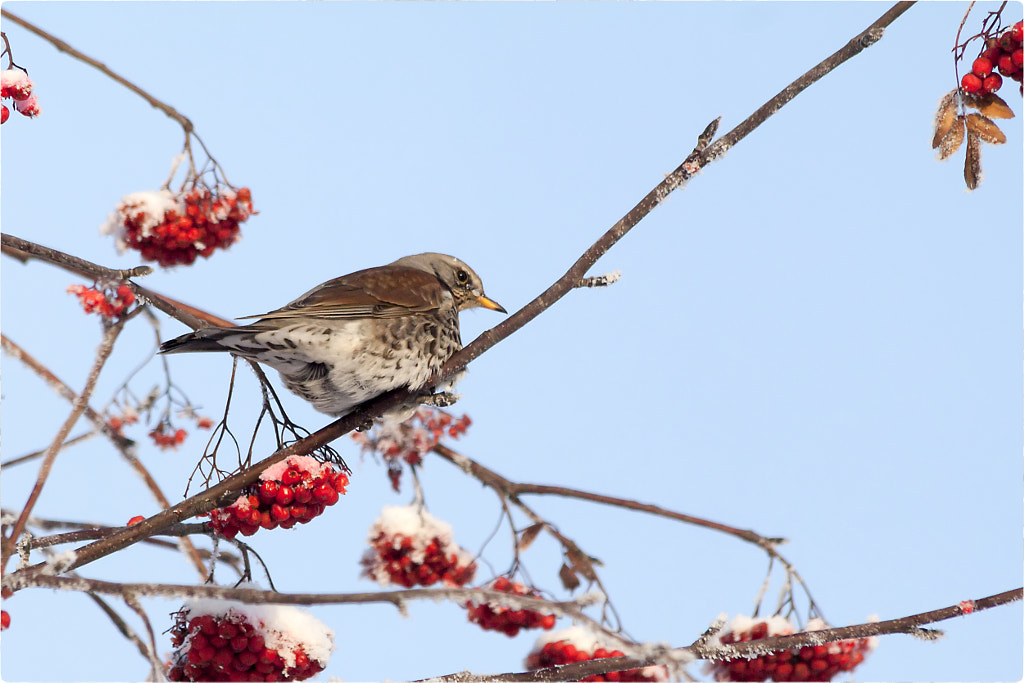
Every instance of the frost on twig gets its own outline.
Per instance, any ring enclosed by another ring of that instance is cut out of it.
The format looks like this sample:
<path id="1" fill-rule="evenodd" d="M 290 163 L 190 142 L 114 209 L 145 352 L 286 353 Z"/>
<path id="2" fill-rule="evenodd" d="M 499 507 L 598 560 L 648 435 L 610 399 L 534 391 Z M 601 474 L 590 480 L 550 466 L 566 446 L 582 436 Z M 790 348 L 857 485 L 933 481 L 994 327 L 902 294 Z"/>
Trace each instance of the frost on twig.
<path id="1" fill-rule="evenodd" d="M 603 287 L 608 286 L 618 281 L 622 275 L 620 270 L 616 270 L 603 275 L 582 278 L 575 286 L 577 288 L 584 288 Z"/>
<path id="2" fill-rule="evenodd" d="M 73 549 L 69 549 L 63 552 L 50 555 L 45 561 L 43 565 L 42 574 L 61 575 L 76 563 L 77 558 L 77 554 Z"/>
<path id="3" fill-rule="evenodd" d="M 916 638 L 926 641 L 937 641 L 945 636 L 945 632 L 938 629 L 919 628 L 921 627 L 909 631 L 910 635 Z"/>

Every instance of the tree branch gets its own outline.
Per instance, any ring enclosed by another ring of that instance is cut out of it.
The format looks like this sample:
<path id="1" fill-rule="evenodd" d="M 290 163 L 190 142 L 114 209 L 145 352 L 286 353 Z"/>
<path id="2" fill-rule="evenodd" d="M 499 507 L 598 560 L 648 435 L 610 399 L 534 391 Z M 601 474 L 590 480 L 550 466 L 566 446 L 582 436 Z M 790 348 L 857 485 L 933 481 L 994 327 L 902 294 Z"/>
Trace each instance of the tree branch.
<path id="1" fill-rule="evenodd" d="M 428 680 L 455 683 L 483 683 L 487 681 L 578 681 L 584 677 L 661 664 L 673 664 L 694 659 L 719 660 L 752 657 L 774 651 L 789 650 L 843 640 L 898 633 L 919 634 L 923 625 L 937 622 L 1021 600 L 1024 595 L 1024 589 L 1020 588 L 972 601 L 970 613 L 963 607 L 963 603 L 896 619 L 800 633 L 720 646 L 715 646 L 699 641 L 685 648 L 677 648 L 643 658 L 618 657 L 592 660 L 526 672 L 494 674 L 473 674 L 462 672 L 435 677 Z"/>

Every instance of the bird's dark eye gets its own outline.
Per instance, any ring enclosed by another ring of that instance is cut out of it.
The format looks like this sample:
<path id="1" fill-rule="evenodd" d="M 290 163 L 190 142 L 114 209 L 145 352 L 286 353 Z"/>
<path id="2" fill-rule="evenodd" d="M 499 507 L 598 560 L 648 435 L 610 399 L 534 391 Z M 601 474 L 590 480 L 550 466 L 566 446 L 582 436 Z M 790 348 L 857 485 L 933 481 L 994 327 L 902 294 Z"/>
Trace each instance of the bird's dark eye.
<path id="1" fill-rule="evenodd" d="M 456 277 L 457 281 L 461 284 L 467 283 L 469 279 L 469 274 L 464 270 L 460 269 L 456 271 Z"/>

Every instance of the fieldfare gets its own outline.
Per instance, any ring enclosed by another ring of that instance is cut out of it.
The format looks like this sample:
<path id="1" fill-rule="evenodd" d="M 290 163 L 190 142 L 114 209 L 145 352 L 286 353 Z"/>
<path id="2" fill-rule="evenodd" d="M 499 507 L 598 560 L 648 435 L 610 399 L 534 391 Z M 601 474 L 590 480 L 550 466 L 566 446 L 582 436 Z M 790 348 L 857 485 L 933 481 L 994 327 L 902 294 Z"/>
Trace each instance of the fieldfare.
<path id="1" fill-rule="evenodd" d="M 224 328 L 206 327 L 162 343 L 160 353 L 221 351 L 259 362 L 277 370 L 288 389 L 311 403 L 318 411 L 333 416 L 344 415 L 357 405 L 394 388 L 421 389 L 450 356 L 462 348 L 458 312 L 478 306 L 505 313 L 503 306 L 485 296 L 480 278 L 470 267 L 455 257 L 437 253 L 425 253 L 401 258 L 389 265 L 365 269 L 327 281 L 285 306 L 262 315 L 244 317 L 258 321 L 242 326 Z"/>

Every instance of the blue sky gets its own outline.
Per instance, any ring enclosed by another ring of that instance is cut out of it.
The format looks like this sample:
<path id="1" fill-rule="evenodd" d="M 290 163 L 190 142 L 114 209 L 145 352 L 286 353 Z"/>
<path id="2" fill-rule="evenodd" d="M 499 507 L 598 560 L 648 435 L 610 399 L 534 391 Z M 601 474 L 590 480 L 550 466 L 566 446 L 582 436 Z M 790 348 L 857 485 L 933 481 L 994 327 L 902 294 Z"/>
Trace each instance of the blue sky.
<path id="1" fill-rule="evenodd" d="M 471 365 L 457 409 L 475 422 L 456 448 L 514 480 L 565 485 L 645 501 L 791 541 L 784 548 L 833 625 L 899 617 L 1018 587 L 1022 575 L 1021 119 L 1000 122 L 1010 142 L 983 148 L 984 184 L 965 193 L 961 155 L 939 164 L 929 147 L 935 104 L 956 84 L 950 52 L 966 3 L 926 3 L 911 8 L 876 45 L 813 86 L 649 216 L 598 264 L 593 274 L 621 269 L 623 278 L 608 289 L 576 291 Z M 427 250 L 456 254 L 481 274 L 489 295 L 514 312 L 540 292 L 687 155 L 701 129 L 719 115 L 726 130 L 871 23 L 887 6 L 873 3 L 10 3 L 3 5 L 90 55 L 186 114 L 234 184 L 251 187 L 257 210 L 236 246 L 194 266 L 155 273 L 144 285 L 228 317 L 264 312 L 337 275 Z M 112 267 L 137 266 L 96 231 L 122 195 L 159 187 L 183 141 L 180 127 L 132 93 L 5 20 L 4 29 L 36 84 L 44 115 L 33 122 L 16 115 L 2 127 L 2 230 Z M 689 645 L 720 612 L 749 614 L 768 565 L 763 553 L 732 538 L 663 520 L 574 501 L 531 499 L 537 510 L 603 563 L 602 576 L 628 631 L 638 639 Z M 534 638 L 481 632 L 452 604 L 415 604 L 406 619 L 384 605 L 313 609 L 337 633 L 338 649 L 322 679 L 374 680 L 519 670 Z M 85 596 L 27 589 L 4 603 L 15 625 L 3 633 L 1 675 L 6 680 L 137 680 L 148 666 Z M 282 591 L 372 591 L 357 575 L 366 533 L 382 506 L 408 503 L 412 491 L 392 494 L 383 469 L 345 437 L 336 444 L 355 470 L 349 495 L 313 525 L 252 537 Z M 1022 675 L 1022 612 L 1019 604 L 940 624 L 948 635 L 937 643 L 890 635 L 857 673 L 859 680 L 1019 680 Z M 77 280 L 57 269 L 2 261 L 3 332 L 79 390 L 101 333 L 64 289 Z M 157 508 L 111 447 L 97 439 L 61 454 L 35 513 L 114 525 Z M 46 446 L 69 408 L 19 363 L 3 358 L 4 460 Z M 500 519 L 496 497 L 441 460 L 430 459 L 422 472 L 427 504 L 466 548 L 478 551 Z M 84 576 L 127 581 L 193 582 L 195 571 L 168 551 L 137 547 L 82 569 Z M 171 358 L 172 378 L 207 415 L 219 416 L 231 368 L 226 356 Z M 121 336 L 92 403 L 101 407 L 153 347 L 153 330 L 139 322 Z M 203 444 L 195 437 L 175 453 L 143 445 L 139 454 L 170 496 L 180 496 Z M 543 537 L 524 557 L 531 579 L 558 597 L 558 547 Z M 3 470 L 3 506 L 20 508 L 36 473 L 30 465 Z M 245 376 L 235 395 L 233 420 L 252 420 L 259 405 L 255 383 Z M 462 316 L 466 342 L 501 318 L 482 309 Z M 511 561 L 505 529 L 485 549 L 498 574 Z M 311 429 L 329 421 L 289 395 L 288 414 Z M 169 627 L 175 601 L 146 600 L 155 628 Z M 150 363 L 130 385 L 141 395 L 162 378 L 159 363 Z M 967 27 L 972 34 L 995 3 L 978 3 Z M 1018 115 L 1023 107 L 1015 83 L 1000 92 Z M 180 335 L 183 325 L 164 319 L 162 337 Z M 1019 21 L 1022 5 L 1010 3 L 1004 16 Z"/>

